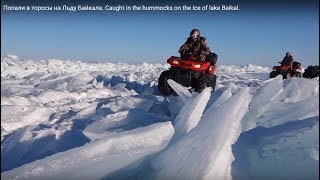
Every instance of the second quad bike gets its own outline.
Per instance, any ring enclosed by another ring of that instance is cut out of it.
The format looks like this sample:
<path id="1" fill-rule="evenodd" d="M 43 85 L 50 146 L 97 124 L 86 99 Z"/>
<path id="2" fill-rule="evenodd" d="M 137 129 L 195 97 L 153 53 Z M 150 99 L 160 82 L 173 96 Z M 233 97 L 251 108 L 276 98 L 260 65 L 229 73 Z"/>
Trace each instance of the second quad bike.
<path id="1" fill-rule="evenodd" d="M 273 78 L 281 74 L 283 77 L 283 79 L 288 79 L 292 77 L 296 77 L 301 78 L 301 63 L 294 61 L 292 65 L 286 65 L 280 62 L 277 62 L 282 65 L 278 66 L 274 66 L 273 69 L 273 70 L 270 74 L 270 78 Z"/>
<path id="2" fill-rule="evenodd" d="M 165 95 L 169 95 L 173 93 L 173 90 L 166 80 L 171 79 L 175 81 L 183 86 L 187 87 L 191 87 L 195 92 L 200 92 L 206 87 L 211 87 L 214 91 L 216 84 L 216 76 L 214 73 L 216 69 L 216 65 L 210 64 L 210 62 L 205 62 L 199 61 L 192 57 L 187 58 L 189 59 L 184 59 L 175 56 L 171 56 L 167 61 L 171 66 L 169 69 L 162 72 L 159 78 L 158 87 L 161 94 Z"/>

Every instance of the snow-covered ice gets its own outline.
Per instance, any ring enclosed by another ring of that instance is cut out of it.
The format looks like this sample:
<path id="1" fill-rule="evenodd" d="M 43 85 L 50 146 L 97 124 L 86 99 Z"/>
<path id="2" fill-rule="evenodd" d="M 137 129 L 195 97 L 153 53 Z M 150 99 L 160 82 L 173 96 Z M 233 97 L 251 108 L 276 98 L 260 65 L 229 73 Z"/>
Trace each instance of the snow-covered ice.
<path id="1" fill-rule="evenodd" d="M 232 175 L 241 179 L 319 179 L 319 116 L 291 122 L 268 128 L 260 127 L 243 132 L 233 148 L 233 153 L 235 157 L 235 160 L 232 164 Z"/>
<path id="2" fill-rule="evenodd" d="M 2 178 L 7 179 L 31 179 L 35 178 L 48 179 L 65 179 L 65 177 L 72 179 L 90 179 L 93 177 L 96 179 L 102 178 L 115 170 L 120 169 L 145 157 L 153 153 L 159 152 L 160 150 L 164 149 L 174 133 L 174 130 L 170 122 L 166 122 L 162 123 L 158 123 L 145 127 L 132 130 L 117 134 L 112 134 L 93 142 L 68 151 L 55 154 L 44 159 L 33 162 L 1 174 Z M 90 166 L 95 168 L 88 169 Z"/>
<path id="3" fill-rule="evenodd" d="M 244 88 L 216 109 L 212 111 L 208 111 L 204 113 L 204 116 L 197 126 L 179 140 L 176 141 L 153 159 L 150 163 L 150 169 L 147 169 L 146 175 L 142 178 L 149 179 L 182 179 L 186 178 L 191 179 L 211 179 L 212 177 L 221 178 L 228 178 L 227 170 L 231 164 L 231 145 L 235 140 L 241 131 L 240 126 L 240 121 L 247 110 L 251 97 L 249 92 L 249 88 Z M 233 112 L 225 113 L 225 108 L 233 109 Z M 210 94 L 205 95 L 210 96 Z"/>
<path id="4" fill-rule="evenodd" d="M 10 179 L 191 179 L 319 179 L 319 79 L 292 78 L 284 81 L 281 76 L 269 80 L 270 68 L 250 64 L 246 66 L 219 65 L 217 69 L 217 86 L 213 93 L 210 88 L 204 89 L 201 93 L 189 92 L 187 87 L 183 87 L 171 80 L 167 81 L 178 94 L 164 97 L 158 91 L 158 78 L 161 72 L 169 68 L 169 64 L 135 64 L 100 62 L 86 62 L 54 59 L 40 60 L 22 60 L 13 54 L 1 58 L 1 178 Z"/>

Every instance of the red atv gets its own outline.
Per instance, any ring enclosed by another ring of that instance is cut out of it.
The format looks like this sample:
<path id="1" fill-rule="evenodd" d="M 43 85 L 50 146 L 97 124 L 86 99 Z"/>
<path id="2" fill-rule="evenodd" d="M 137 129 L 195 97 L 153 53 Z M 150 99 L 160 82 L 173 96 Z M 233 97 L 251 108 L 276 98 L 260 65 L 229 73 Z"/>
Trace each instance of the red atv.
<path id="1" fill-rule="evenodd" d="M 286 65 L 280 62 L 277 62 L 282 65 L 278 66 L 274 66 L 273 68 L 273 70 L 270 74 L 270 78 L 273 78 L 281 74 L 283 77 L 283 79 L 287 79 L 293 77 L 301 77 L 301 63 L 293 61 L 293 65 Z"/>
<path id="2" fill-rule="evenodd" d="M 167 81 L 169 79 L 171 79 L 182 85 L 182 86 L 189 87 L 191 86 L 196 92 L 200 92 L 206 87 L 212 87 L 214 91 L 216 84 L 216 76 L 214 73 L 216 69 L 216 65 L 211 65 L 210 62 L 205 62 L 199 61 L 192 57 L 186 59 L 182 59 L 179 57 L 172 56 L 166 61 L 171 65 L 170 69 L 162 72 L 159 78 L 158 87 L 161 94 L 165 95 L 169 95 L 173 93 L 173 89 L 169 85 Z"/>

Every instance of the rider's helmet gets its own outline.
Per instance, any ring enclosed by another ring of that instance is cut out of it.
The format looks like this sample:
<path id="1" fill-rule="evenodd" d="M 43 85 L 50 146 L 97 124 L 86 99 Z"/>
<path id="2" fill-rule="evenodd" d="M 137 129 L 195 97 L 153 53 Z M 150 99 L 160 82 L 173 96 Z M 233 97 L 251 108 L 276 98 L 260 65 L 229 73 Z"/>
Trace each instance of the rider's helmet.
<path id="1" fill-rule="evenodd" d="M 199 29 L 193 29 L 190 33 L 190 37 L 194 38 L 192 39 L 198 39 L 196 38 L 200 37 L 200 33 Z"/>

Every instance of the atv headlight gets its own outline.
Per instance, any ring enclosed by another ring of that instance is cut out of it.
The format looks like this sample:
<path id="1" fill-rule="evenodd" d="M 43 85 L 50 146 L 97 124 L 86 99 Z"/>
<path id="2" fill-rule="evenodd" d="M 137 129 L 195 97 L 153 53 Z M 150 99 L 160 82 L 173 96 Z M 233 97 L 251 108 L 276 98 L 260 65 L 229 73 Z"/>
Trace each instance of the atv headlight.
<path id="1" fill-rule="evenodd" d="M 209 70 L 210 71 L 212 71 L 212 67 L 210 65 Z"/>
<path id="2" fill-rule="evenodd" d="M 200 64 L 196 64 L 195 63 L 194 68 L 201 68 L 201 65 Z"/>
<path id="3" fill-rule="evenodd" d="M 172 63 L 177 65 L 178 64 L 180 63 L 176 60 L 173 60 Z"/>

